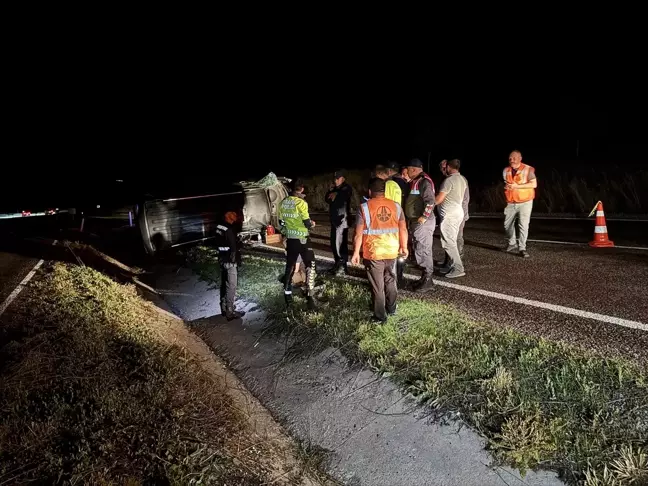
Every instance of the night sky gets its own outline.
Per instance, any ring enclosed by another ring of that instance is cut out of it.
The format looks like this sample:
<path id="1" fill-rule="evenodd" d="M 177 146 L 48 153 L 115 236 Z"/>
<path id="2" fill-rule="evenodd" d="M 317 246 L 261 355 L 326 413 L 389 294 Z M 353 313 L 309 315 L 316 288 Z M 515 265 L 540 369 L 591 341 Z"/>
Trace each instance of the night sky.
<path id="1" fill-rule="evenodd" d="M 292 177 L 321 173 L 340 168 L 370 168 L 391 158 L 403 162 L 416 155 L 426 163 L 429 152 L 433 172 L 441 158 L 461 158 L 464 172 L 474 184 L 497 180 L 512 148 L 520 149 L 528 163 L 541 167 L 581 164 L 604 169 L 624 164 L 629 171 L 647 167 L 646 93 L 629 91 L 616 94 L 576 95 L 519 88 L 515 90 L 446 89 L 437 94 L 429 92 L 418 97 L 399 86 L 364 87 L 356 83 L 347 85 L 339 79 L 336 84 L 260 77 L 220 83 L 213 77 L 194 86 L 191 79 L 138 81 L 112 74 L 95 84 L 91 75 L 73 85 L 62 83 L 39 92 L 34 81 L 8 133 L 15 161 L 7 165 L 3 179 L 15 181 L 10 191 L 3 191 L 3 205 L 28 204 L 31 198 L 45 199 L 60 195 L 91 194 L 103 186 L 111 188 L 113 179 L 126 179 L 136 191 L 193 190 L 206 191 L 231 175 L 234 180 L 260 177 L 269 171 Z M 43 169 L 31 169 L 38 160 Z M 576 160 L 577 139 L 580 152 Z"/>

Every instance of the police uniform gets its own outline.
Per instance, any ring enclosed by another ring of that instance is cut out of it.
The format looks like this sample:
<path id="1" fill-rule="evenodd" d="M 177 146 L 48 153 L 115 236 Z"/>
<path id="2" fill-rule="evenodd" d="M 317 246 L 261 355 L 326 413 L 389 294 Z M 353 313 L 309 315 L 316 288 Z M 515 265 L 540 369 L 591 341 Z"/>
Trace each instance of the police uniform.
<path id="1" fill-rule="evenodd" d="M 286 239 L 286 267 L 283 281 L 286 304 L 290 305 L 292 301 L 292 282 L 297 260 L 301 255 L 306 271 L 306 284 L 305 288 L 308 302 L 310 307 L 314 307 L 313 294 L 315 275 L 315 260 L 314 253 L 310 247 L 309 234 L 309 229 L 312 225 L 308 209 L 308 205 L 304 199 L 304 195 L 293 191 L 292 195 L 283 199 L 279 205 L 278 216 L 282 233 Z"/>

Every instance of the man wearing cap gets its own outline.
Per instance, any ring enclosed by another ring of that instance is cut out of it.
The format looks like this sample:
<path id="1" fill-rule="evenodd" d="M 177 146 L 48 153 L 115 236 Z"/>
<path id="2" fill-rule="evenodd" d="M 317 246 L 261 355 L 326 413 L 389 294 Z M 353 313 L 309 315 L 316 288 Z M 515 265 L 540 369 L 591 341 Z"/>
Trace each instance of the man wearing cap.
<path id="1" fill-rule="evenodd" d="M 385 189 L 384 193 L 386 198 L 395 202 L 400 205 L 402 205 L 402 192 L 400 186 L 395 181 L 391 179 L 390 174 L 390 170 L 386 167 L 381 165 L 377 165 L 375 171 L 375 177 L 379 178 L 385 181 Z"/>
<path id="2" fill-rule="evenodd" d="M 409 190 L 409 182 L 403 176 L 402 172 L 406 172 L 407 171 L 402 171 L 398 163 L 394 161 L 389 161 L 387 165 L 388 172 L 389 178 L 398 184 L 401 190 L 401 206 L 404 202 L 406 197 Z"/>
<path id="3" fill-rule="evenodd" d="M 309 230 L 315 226 L 315 222 L 310 219 L 307 202 L 305 201 L 304 186 L 301 182 L 296 181 L 290 196 L 283 199 L 279 205 L 278 217 L 282 235 L 286 238 L 286 262 L 285 275 L 283 280 L 286 305 L 290 306 L 293 301 L 292 289 L 293 277 L 297 260 L 301 255 L 306 271 L 306 293 L 307 301 L 309 309 L 315 309 L 315 303 L 313 297 L 314 282 L 316 277 L 314 252 L 310 247 Z"/>
<path id="4" fill-rule="evenodd" d="M 433 288 L 434 284 L 432 278 L 434 267 L 432 248 L 433 244 L 433 236 L 436 222 L 433 210 L 435 203 L 435 189 L 433 181 L 423 170 L 423 165 L 420 159 L 414 158 L 407 165 L 408 175 L 411 179 L 409 193 L 405 205 L 405 213 L 408 220 L 410 234 L 412 235 L 413 247 L 417 265 L 422 269 L 422 276 L 414 285 L 414 290 L 424 290 Z"/>
<path id="5" fill-rule="evenodd" d="M 241 257 L 235 225 L 239 219 L 235 212 L 227 212 L 224 216 L 224 220 L 217 225 L 216 230 L 216 243 L 218 250 L 218 258 L 220 266 L 220 278 L 221 282 L 220 293 L 220 298 L 221 314 L 229 321 L 242 317 L 246 313 L 242 311 L 236 311 L 235 306 L 235 301 L 237 285 L 237 268 L 241 262 Z"/>
<path id="6" fill-rule="evenodd" d="M 325 200 L 329 207 L 331 229 L 330 234 L 330 243 L 335 262 L 332 272 L 338 275 L 347 271 L 348 255 L 348 238 L 349 218 L 351 209 L 352 187 L 345 180 L 345 174 L 343 170 L 339 170 L 334 173 L 333 182 L 330 187 L 325 196 Z"/>
<path id="7" fill-rule="evenodd" d="M 356 218 L 356 222 L 352 263 L 360 264 L 360 252 L 362 248 L 363 257 L 372 291 L 373 317 L 374 321 L 382 323 L 387 322 L 387 315 L 393 315 L 396 311 L 397 288 L 395 271 L 395 262 L 399 255 L 407 256 L 407 243 L 408 237 L 405 219 L 400 205 L 385 197 L 385 191 L 386 181 L 380 178 L 373 178 L 369 184 L 369 193 L 370 199 L 361 205 Z"/>

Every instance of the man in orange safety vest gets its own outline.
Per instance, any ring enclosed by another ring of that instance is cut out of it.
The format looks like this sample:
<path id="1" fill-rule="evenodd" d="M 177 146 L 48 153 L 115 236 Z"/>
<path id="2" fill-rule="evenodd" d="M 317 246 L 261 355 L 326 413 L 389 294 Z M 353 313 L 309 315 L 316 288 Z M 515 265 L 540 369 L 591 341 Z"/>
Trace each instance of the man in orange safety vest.
<path id="1" fill-rule="evenodd" d="M 408 236 L 406 220 L 401 205 L 385 197 L 385 189 L 386 181 L 376 177 L 369 182 L 369 193 L 370 199 L 362 204 L 357 213 L 356 220 L 354 243 L 354 251 L 351 262 L 355 264 L 360 264 L 360 254 L 361 248 L 372 292 L 372 299 L 374 315 L 372 320 L 382 323 L 386 322 L 388 315 L 393 315 L 396 311 L 397 289 L 395 267 L 396 259 L 400 256 L 406 258 L 408 254 Z"/>
<path id="2" fill-rule="evenodd" d="M 504 211 L 504 226 L 508 242 L 505 251 L 513 253 L 517 251 L 520 257 L 529 258 L 526 246 L 529 226 L 537 182 L 534 168 L 522 163 L 522 153 L 518 150 L 513 150 L 509 156 L 509 166 L 504 169 L 503 174 L 505 185 L 505 194 L 507 205 Z"/>

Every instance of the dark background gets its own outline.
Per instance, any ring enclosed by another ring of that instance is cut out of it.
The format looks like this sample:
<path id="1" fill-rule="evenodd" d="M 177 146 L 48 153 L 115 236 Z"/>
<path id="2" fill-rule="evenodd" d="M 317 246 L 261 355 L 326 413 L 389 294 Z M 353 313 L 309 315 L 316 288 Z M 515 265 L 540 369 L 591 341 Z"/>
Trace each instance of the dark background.
<path id="1" fill-rule="evenodd" d="M 477 61 L 462 76 L 449 71 L 427 73 L 426 67 L 440 67 L 442 60 L 420 60 L 406 69 L 385 64 L 373 71 L 363 71 L 350 59 L 319 64 L 317 59 L 278 59 L 275 52 L 256 52 L 256 56 L 185 56 L 185 50 L 165 51 L 163 46 L 145 43 L 115 50 L 109 43 L 79 52 L 80 39 L 71 39 L 72 54 L 41 45 L 28 56 L 16 56 L 7 103 L 1 210 L 35 209 L 45 206 L 67 206 L 109 195 L 117 202 L 134 202 L 145 195 L 164 196 L 217 192 L 233 181 L 261 178 L 270 171 L 293 178 L 330 172 L 337 168 L 366 169 L 391 159 L 404 162 L 415 156 L 430 164 L 433 176 L 440 159 L 458 157 L 473 188 L 498 181 L 511 149 L 521 149 L 525 161 L 536 167 L 540 178 L 550 170 L 626 171 L 632 173 L 647 167 L 646 91 L 641 82 L 621 86 L 589 83 L 568 87 L 566 81 L 579 67 L 554 69 L 561 77 L 549 85 L 544 79 Z M 597 65 L 600 72 L 613 72 Z"/>

